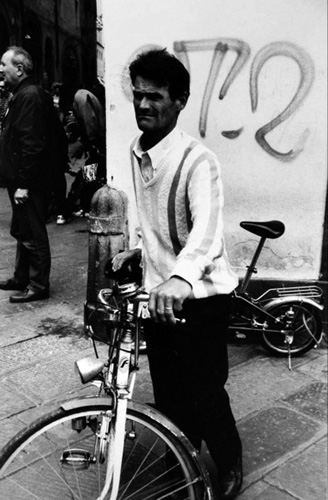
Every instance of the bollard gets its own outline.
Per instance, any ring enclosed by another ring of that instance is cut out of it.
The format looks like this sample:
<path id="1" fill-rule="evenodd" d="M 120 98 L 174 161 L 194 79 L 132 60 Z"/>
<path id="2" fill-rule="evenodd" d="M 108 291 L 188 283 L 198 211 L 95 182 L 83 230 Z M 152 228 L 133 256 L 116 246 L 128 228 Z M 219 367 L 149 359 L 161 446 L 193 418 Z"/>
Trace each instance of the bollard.
<path id="1" fill-rule="evenodd" d="M 105 341 L 109 335 L 108 329 L 106 326 L 104 309 L 97 302 L 97 296 L 100 289 L 111 287 L 111 282 L 105 275 L 105 268 L 107 261 L 113 257 L 119 252 L 128 248 L 127 196 L 123 192 L 106 185 L 96 191 L 92 199 L 90 214 L 88 222 L 89 242 L 88 274 L 87 283 L 87 293 L 86 302 L 84 310 L 84 317 L 85 327 L 91 325 L 96 338 Z"/>

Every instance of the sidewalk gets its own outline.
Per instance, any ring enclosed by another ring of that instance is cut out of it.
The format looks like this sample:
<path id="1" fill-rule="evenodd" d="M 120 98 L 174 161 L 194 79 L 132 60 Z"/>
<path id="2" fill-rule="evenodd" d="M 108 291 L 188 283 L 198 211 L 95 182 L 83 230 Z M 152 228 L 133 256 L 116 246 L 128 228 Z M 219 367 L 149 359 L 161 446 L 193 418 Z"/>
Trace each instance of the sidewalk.
<path id="1" fill-rule="evenodd" d="M 239 500 L 327 500 L 327 348 L 325 343 L 302 357 L 293 360 L 293 370 L 289 372 L 286 359 L 272 358 L 255 342 L 229 346 L 231 372 L 227 387 L 244 446 L 244 486 Z M 89 393 L 95 389 L 81 386 L 74 373 L 73 366 L 75 359 L 91 353 L 92 349 L 83 332 L 83 305 L 85 300 L 88 268 L 88 236 L 86 219 L 74 219 L 68 224 L 59 227 L 53 222 L 48 225 L 52 251 L 51 296 L 49 300 L 26 304 L 11 304 L 8 300 L 9 292 L 0 291 L 1 322 L 0 327 L 0 394 L 1 400 L 0 417 L 1 423 L 0 446 L 25 425 L 63 400 Z M 0 280 L 11 276 L 16 243 L 9 235 L 10 209 L 6 191 L 0 188 Z M 142 402 L 153 400 L 146 357 L 142 357 L 141 370 L 137 380 L 136 399 Z M 203 456 L 212 474 L 213 468 L 208 453 L 204 452 Z"/>

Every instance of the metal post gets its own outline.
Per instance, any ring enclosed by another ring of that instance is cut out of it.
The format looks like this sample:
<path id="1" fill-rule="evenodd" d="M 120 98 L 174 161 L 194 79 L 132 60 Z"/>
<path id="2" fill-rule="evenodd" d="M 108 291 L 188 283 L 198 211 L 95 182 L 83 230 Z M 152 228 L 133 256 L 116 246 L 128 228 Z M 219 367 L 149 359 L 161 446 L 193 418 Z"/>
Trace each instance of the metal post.
<path id="1" fill-rule="evenodd" d="M 128 248 L 128 230 L 127 207 L 127 197 L 124 192 L 105 185 L 96 192 L 92 198 L 90 214 L 88 223 L 89 241 L 88 275 L 87 284 L 87 301 L 85 305 L 85 324 L 89 324 L 92 317 L 92 326 L 97 336 L 101 336 L 105 334 L 102 322 L 102 309 L 97 302 L 97 296 L 100 289 L 110 287 L 111 283 L 109 279 L 105 277 L 105 267 L 107 262 L 119 252 Z"/>

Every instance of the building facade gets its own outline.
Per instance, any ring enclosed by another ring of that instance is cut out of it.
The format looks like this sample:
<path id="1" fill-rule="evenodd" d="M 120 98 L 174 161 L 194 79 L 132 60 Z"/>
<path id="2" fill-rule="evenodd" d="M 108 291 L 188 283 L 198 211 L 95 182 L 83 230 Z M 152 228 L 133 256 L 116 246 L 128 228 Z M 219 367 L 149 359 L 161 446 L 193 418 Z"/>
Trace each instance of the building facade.
<path id="1" fill-rule="evenodd" d="M 103 0 L 97 0 L 97 76 L 100 82 L 104 84 L 105 80 L 105 52 L 103 36 Z"/>
<path id="2" fill-rule="evenodd" d="M 67 103 L 71 101 L 75 91 L 82 86 L 91 89 L 97 84 L 97 4 L 96 0 L 45 0 L 41 2 L 37 0 L 0 0 L 0 50 L 2 54 L 10 44 L 22 46 L 31 54 L 34 64 L 34 79 L 45 88 L 51 90 L 54 83 L 60 83 Z"/>
<path id="3" fill-rule="evenodd" d="M 130 240 L 133 244 L 138 241 L 134 230 L 138 223 L 134 201 L 133 181 L 130 170 L 129 143 L 138 132 L 134 116 L 128 66 L 136 54 L 150 48 L 167 48 L 182 61 L 191 73 L 191 92 L 188 105 L 179 118 L 180 126 L 215 152 L 220 160 L 225 194 L 225 233 L 229 257 L 236 273 L 242 277 L 256 247 L 257 239 L 240 227 L 240 220 L 259 221 L 281 220 L 287 229 L 279 240 L 267 240 L 258 264 L 258 281 L 274 282 L 276 286 L 316 283 L 327 290 L 327 1 L 303 2 L 296 0 L 175 0 L 172 14 L 172 0 L 106 0 L 103 4 L 107 105 L 107 133 L 110 138 L 107 145 L 108 179 L 112 179 L 112 185 L 126 192 L 129 198 Z M 136 20 L 143 13 L 141 30 L 136 28 Z"/>

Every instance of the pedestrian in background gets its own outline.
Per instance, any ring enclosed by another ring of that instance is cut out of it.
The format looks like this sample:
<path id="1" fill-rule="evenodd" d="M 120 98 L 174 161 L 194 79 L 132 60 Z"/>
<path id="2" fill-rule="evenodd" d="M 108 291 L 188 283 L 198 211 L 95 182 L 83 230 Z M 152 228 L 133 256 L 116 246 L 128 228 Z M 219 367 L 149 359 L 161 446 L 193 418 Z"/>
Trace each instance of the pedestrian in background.
<path id="1" fill-rule="evenodd" d="M 48 206 L 50 212 L 54 209 L 57 225 L 63 225 L 68 221 L 71 215 L 68 203 L 67 192 L 67 185 L 66 174 L 70 172 L 70 163 L 68 153 L 68 138 L 64 126 L 64 111 L 61 105 L 62 100 L 60 94 L 62 88 L 61 84 L 57 83 L 53 84 L 52 95 L 54 107 L 57 115 L 54 119 L 56 129 L 55 131 L 56 143 L 55 147 L 56 155 L 56 163 L 54 167 L 52 189 L 52 198 Z"/>
<path id="2" fill-rule="evenodd" d="M 3 77 L 6 86 L 12 93 L 8 112 L 5 118 L 0 143 L 0 184 L 7 187 L 12 209 L 11 234 L 17 241 L 15 268 L 13 276 L 7 280 L 0 282 L 0 289 L 17 291 L 8 299 L 14 303 L 23 303 L 49 298 L 49 279 L 51 264 L 50 250 L 45 218 L 48 198 L 51 190 L 51 180 L 54 154 L 53 121 L 54 110 L 51 94 L 34 84 L 32 80 L 33 63 L 30 54 L 20 47 L 12 46 L 1 56 L 0 73 Z"/>
<path id="3" fill-rule="evenodd" d="M 150 293 L 149 308 L 151 319 L 144 326 L 156 408 L 174 421 L 184 432 L 199 451 L 204 439 L 217 468 L 221 499 L 230 500 L 236 497 L 242 485 L 242 448 L 225 385 L 228 375 L 227 335 L 230 309 L 231 293 L 238 283 L 237 276 L 232 272 L 225 249 L 223 230 L 223 192 L 219 161 L 213 152 L 178 128 L 177 123 L 180 112 L 185 108 L 189 95 L 189 74 L 180 61 L 165 50 L 155 50 L 140 55 L 130 66 L 130 74 L 133 87 L 133 100 L 137 124 L 142 133 L 131 144 L 132 171 L 142 238 L 142 248 L 120 253 L 113 260 L 113 270 L 117 271 L 130 259 L 142 258 L 144 287 Z M 176 323 L 176 315 L 186 319 L 185 324 Z"/>
<path id="4" fill-rule="evenodd" d="M 79 137 L 80 145 L 83 147 L 75 150 L 76 159 L 84 155 L 84 164 L 78 173 L 71 187 L 69 195 L 69 203 L 76 215 L 84 215 L 89 214 L 92 196 L 102 186 L 106 183 L 106 140 L 105 111 L 103 106 L 95 95 L 87 89 L 79 89 L 75 94 L 72 107 L 73 115 L 68 126 L 75 129 L 74 135 Z"/>

